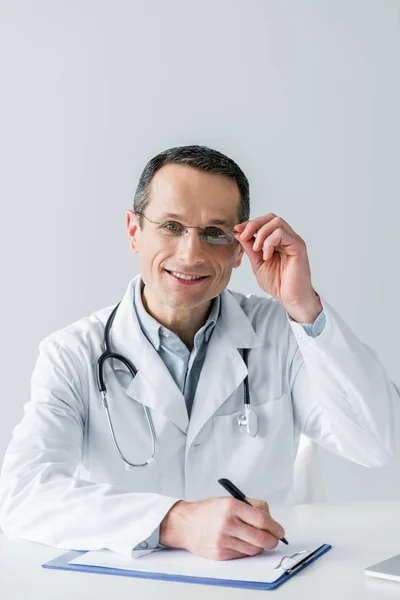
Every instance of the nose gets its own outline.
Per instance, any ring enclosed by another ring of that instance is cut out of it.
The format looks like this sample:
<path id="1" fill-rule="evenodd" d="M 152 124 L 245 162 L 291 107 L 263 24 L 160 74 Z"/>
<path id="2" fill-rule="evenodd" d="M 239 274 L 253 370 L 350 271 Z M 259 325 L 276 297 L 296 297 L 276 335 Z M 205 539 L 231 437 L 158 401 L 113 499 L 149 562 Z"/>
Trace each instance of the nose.
<path id="1" fill-rule="evenodd" d="M 193 266 L 202 264 L 205 258 L 204 249 L 204 243 L 200 238 L 198 230 L 195 228 L 189 228 L 185 234 L 178 238 L 177 257 L 186 265 L 191 265 Z"/>

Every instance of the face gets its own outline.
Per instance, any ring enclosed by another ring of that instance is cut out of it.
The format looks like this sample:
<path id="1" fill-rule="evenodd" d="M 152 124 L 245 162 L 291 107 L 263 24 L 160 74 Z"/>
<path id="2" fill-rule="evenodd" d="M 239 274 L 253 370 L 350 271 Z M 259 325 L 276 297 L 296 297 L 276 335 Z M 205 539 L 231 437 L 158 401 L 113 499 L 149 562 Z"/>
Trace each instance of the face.
<path id="1" fill-rule="evenodd" d="M 146 289 L 158 303 L 163 303 L 174 309 L 192 309 L 207 303 L 221 293 L 229 282 L 232 270 L 240 265 L 243 253 L 242 248 L 236 240 L 231 244 L 210 244 L 200 238 L 198 229 L 189 229 L 188 234 L 178 237 L 171 237 L 169 232 L 177 229 L 181 225 L 208 227 L 212 226 L 224 232 L 229 232 L 238 221 L 240 194 L 236 183 L 228 178 L 199 171 L 193 168 L 182 165 L 166 165 L 155 174 L 150 186 L 150 200 L 144 212 L 145 216 L 152 221 L 161 222 L 162 226 L 151 223 L 144 218 L 140 229 L 138 215 L 131 211 L 127 212 L 127 226 L 131 249 L 139 254 L 140 270 Z M 176 274 L 202 277 L 191 282 L 180 278 Z"/>

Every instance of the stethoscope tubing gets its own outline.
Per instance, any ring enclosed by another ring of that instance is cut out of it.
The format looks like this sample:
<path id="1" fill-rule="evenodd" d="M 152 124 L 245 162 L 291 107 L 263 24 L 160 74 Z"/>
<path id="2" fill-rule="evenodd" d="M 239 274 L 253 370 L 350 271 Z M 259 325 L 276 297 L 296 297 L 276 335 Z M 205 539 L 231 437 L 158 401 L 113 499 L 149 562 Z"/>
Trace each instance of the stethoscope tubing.
<path id="1" fill-rule="evenodd" d="M 107 391 L 104 378 L 104 365 L 106 361 L 111 359 L 120 361 L 128 370 L 134 379 L 138 371 L 131 362 L 127 358 L 120 354 L 111 351 L 110 332 L 116 313 L 120 303 L 118 303 L 112 311 L 106 323 L 104 335 L 104 350 L 97 362 L 96 372 L 98 387 L 102 397 L 102 403 L 105 410 L 110 433 L 115 447 L 126 468 L 136 468 L 145 467 L 154 461 L 156 452 L 156 437 L 153 422 L 148 407 L 142 403 L 143 409 L 148 428 L 150 432 L 152 449 L 150 458 L 146 461 L 142 463 L 132 463 L 126 459 L 118 444 L 109 409 L 107 398 Z M 244 405 L 245 411 L 238 419 L 238 426 L 241 431 L 246 431 L 250 437 L 256 437 L 258 430 L 258 416 L 256 411 L 250 407 L 249 378 L 247 373 L 244 382 Z M 243 348 L 243 359 L 247 368 L 248 360 L 248 353 L 249 349 Z"/>
<path id="2" fill-rule="evenodd" d="M 121 450 L 117 441 L 109 409 L 107 398 L 107 391 L 104 379 L 104 365 L 107 360 L 113 359 L 122 362 L 129 371 L 133 378 L 136 378 L 137 370 L 131 362 L 125 357 L 120 354 L 111 351 L 110 338 L 110 332 L 119 304 L 113 310 L 106 323 L 104 339 L 104 351 L 97 361 L 97 381 L 100 393 L 101 393 L 103 406 L 106 412 L 107 420 L 111 436 L 115 447 L 119 455 L 125 464 L 126 468 L 135 468 L 146 467 L 155 459 L 156 447 L 156 437 L 153 422 L 148 407 L 142 404 L 142 406 L 149 431 L 151 435 L 151 444 L 152 446 L 150 459 L 142 463 L 133 463 L 127 460 Z"/>

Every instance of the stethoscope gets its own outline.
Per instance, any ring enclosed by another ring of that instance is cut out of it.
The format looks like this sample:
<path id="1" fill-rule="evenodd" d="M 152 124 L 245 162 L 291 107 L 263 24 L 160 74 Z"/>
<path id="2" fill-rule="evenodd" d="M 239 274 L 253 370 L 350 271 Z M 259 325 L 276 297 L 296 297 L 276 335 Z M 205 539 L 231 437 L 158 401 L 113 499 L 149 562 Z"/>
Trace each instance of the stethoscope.
<path id="1" fill-rule="evenodd" d="M 156 437 L 154 427 L 148 407 L 142 404 L 145 417 L 151 437 L 152 452 L 148 460 L 142 463 L 133 463 L 127 460 L 121 450 L 117 442 L 107 400 L 107 391 L 104 379 L 104 364 L 107 360 L 112 359 L 120 361 L 126 366 L 133 378 L 137 375 L 137 370 L 131 362 L 125 357 L 120 354 L 112 352 L 110 340 L 110 332 L 119 304 L 117 304 L 111 313 L 105 325 L 104 340 L 104 351 L 99 358 L 97 362 L 97 382 L 102 398 L 102 403 L 105 410 L 112 439 L 115 447 L 119 455 L 123 461 L 126 469 L 141 467 L 146 467 L 154 461 L 156 452 Z M 240 431 L 245 432 L 251 437 L 257 436 L 259 426 L 258 415 L 255 409 L 250 406 L 250 400 L 248 374 L 244 381 L 244 412 L 239 416 L 237 420 Z M 247 361 L 248 349 L 243 349 L 243 359 L 247 367 Z"/>

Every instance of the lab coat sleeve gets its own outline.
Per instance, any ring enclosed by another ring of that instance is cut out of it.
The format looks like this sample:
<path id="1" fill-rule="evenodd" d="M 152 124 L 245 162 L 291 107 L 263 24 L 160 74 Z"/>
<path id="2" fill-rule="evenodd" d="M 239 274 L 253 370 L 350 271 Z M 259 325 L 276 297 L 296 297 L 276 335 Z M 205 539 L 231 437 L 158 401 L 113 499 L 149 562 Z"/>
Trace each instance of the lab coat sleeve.
<path id="1" fill-rule="evenodd" d="M 400 390 L 388 377 L 376 351 L 360 341 L 333 308 L 321 298 L 326 321 L 322 333 L 312 338 L 301 324 L 295 322 L 287 316 L 297 344 L 291 367 L 290 380 L 295 422 L 302 433 L 343 457 L 366 466 L 381 466 L 400 453 Z"/>
<path id="2" fill-rule="evenodd" d="M 96 483 L 77 478 L 75 474 L 82 452 L 86 409 L 79 371 L 69 353 L 55 342 L 46 340 L 41 345 L 38 359 L 33 372 L 31 386 L 31 399 L 24 407 L 25 413 L 21 422 L 15 429 L 4 459 L 0 480 L 0 526 L 6 534 L 65 549 L 90 550 L 106 548 L 130 557 L 134 547 L 151 536 L 169 510 L 179 499 L 152 493 L 136 493 L 104 483 Z"/>

